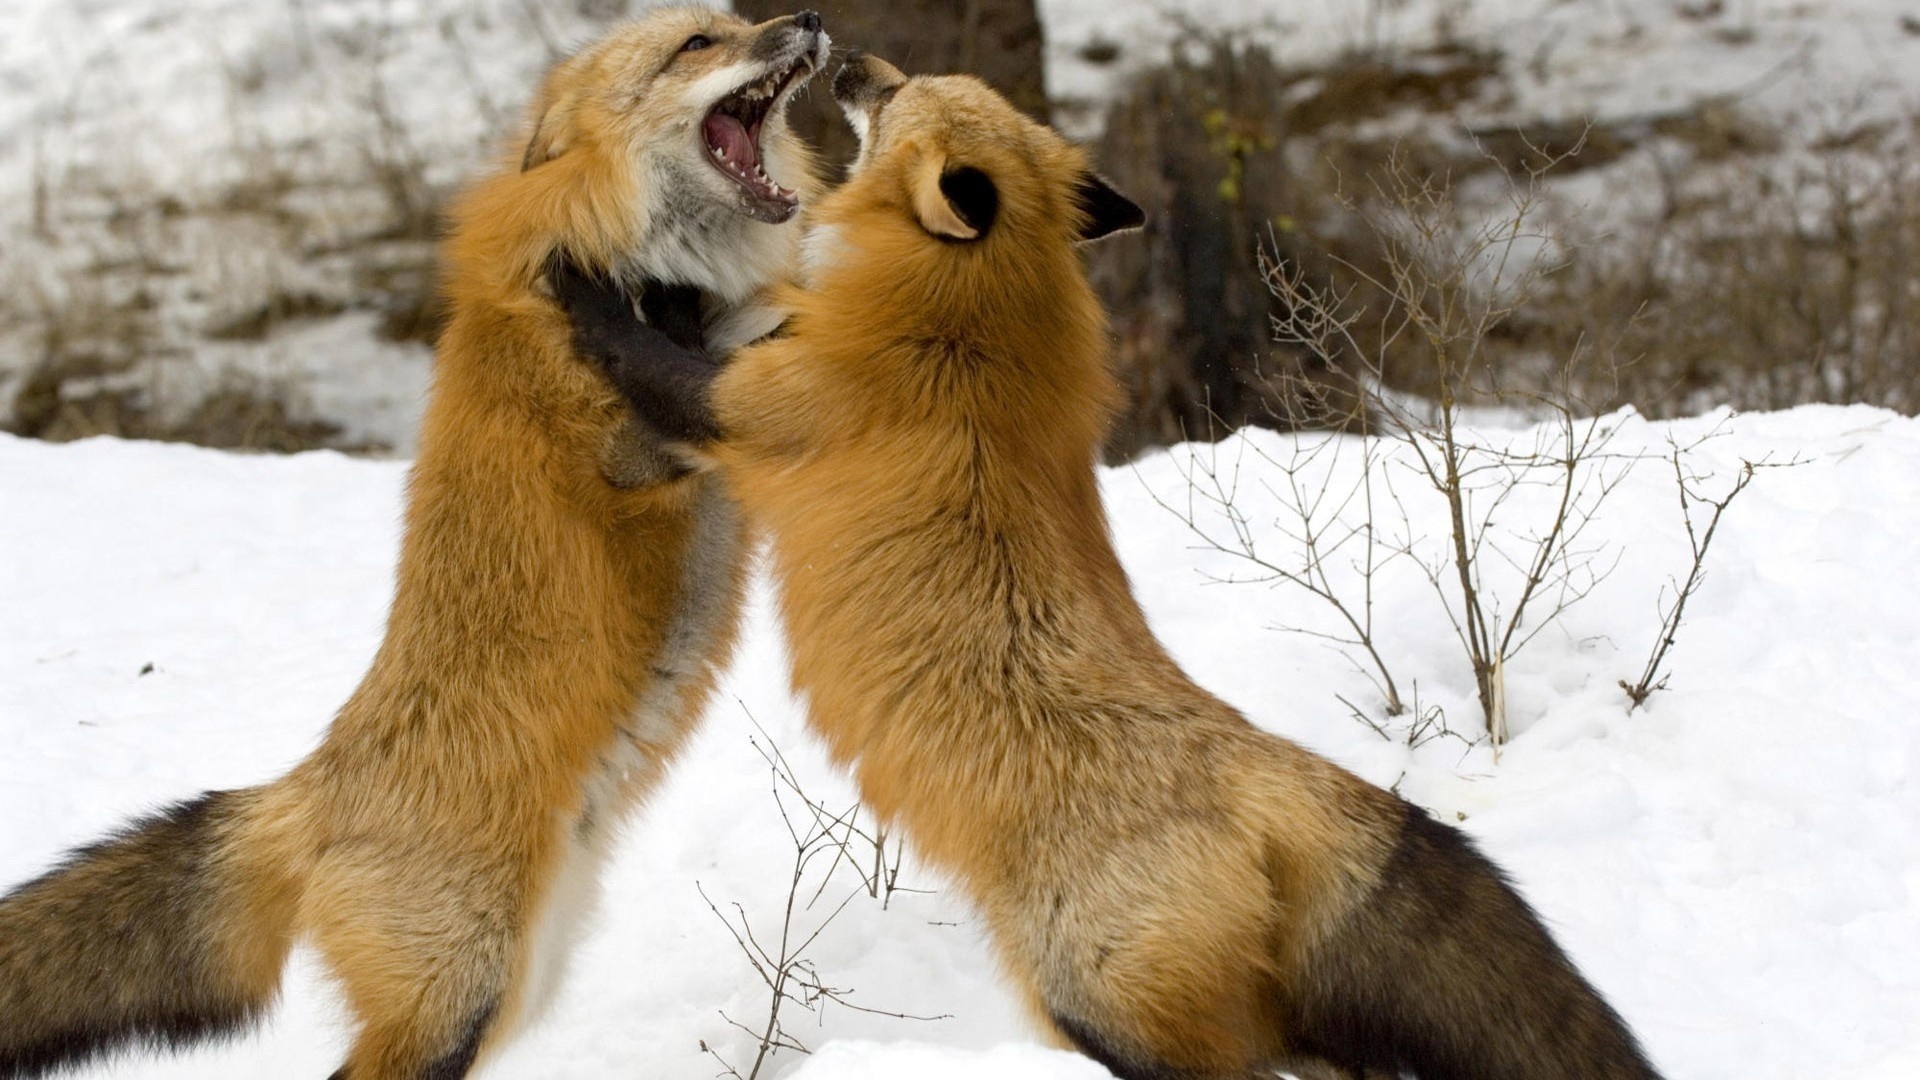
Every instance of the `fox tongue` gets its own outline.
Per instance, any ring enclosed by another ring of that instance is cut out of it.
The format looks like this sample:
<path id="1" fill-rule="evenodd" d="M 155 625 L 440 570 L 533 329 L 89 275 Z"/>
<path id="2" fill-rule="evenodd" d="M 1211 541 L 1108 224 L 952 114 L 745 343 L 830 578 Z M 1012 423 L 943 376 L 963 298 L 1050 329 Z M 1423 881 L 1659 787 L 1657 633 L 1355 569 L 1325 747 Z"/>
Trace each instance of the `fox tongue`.
<path id="1" fill-rule="evenodd" d="M 767 115 L 765 111 L 751 112 L 746 120 L 717 106 L 702 122 L 702 136 L 712 166 L 739 186 L 742 192 L 736 209 L 763 223 L 779 224 L 791 219 L 799 205 L 797 194 L 781 187 L 764 173 L 756 140 Z"/>
<path id="2" fill-rule="evenodd" d="M 739 119 L 720 111 L 715 111 L 707 116 L 704 123 L 704 136 L 709 146 L 718 150 L 730 166 L 743 175 L 751 174 L 758 164 L 757 149 L 752 138 Z"/>

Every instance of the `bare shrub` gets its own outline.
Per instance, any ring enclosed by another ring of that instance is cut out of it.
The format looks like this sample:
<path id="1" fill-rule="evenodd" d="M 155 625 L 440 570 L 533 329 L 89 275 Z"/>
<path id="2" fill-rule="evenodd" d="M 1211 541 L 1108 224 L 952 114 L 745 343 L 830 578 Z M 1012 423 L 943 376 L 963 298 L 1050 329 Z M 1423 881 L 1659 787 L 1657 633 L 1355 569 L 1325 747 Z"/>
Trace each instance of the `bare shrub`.
<path id="1" fill-rule="evenodd" d="M 916 892 L 898 884 L 904 845 L 880 828 L 862 828 L 858 803 L 836 809 L 805 794 L 785 756 L 762 728 L 752 745 L 768 764 L 771 792 L 794 850 L 786 897 L 773 934 L 757 933 L 747 909 L 735 901 L 726 912 L 697 885 L 703 899 L 724 926 L 769 994 L 765 1018 L 752 1027 L 721 1012 L 721 1019 L 753 1040 L 755 1051 L 744 1072 L 705 1040 L 700 1047 L 720 1064 L 724 1075 L 744 1080 L 756 1080 L 771 1057 L 784 1050 L 807 1054 L 810 1049 L 788 1028 L 783 1010 L 790 1005 L 819 1016 L 829 1004 L 894 1018 L 933 1021 L 947 1016 L 917 1016 L 855 1003 L 852 989 L 830 985 L 807 952 L 837 916 L 863 894 L 887 907 L 896 891 Z"/>
<path id="2" fill-rule="evenodd" d="M 1349 265 L 1383 276 L 1376 241 L 1353 217 L 1351 199 L 1338 199 L 1344 176 L 1373 173 L 1394 152 L 1444 169 L 1452 158 L 1448 147 L 1414 134 L 1404 118 L 1450 108 L 1480 93 L 1499 64 L 1493 54 L 1460 48 L 1405 55 L 1356 53 L 1313 68 L 1287 69 L 1257 44 L 1191 27 L 1166 66 L 1143 73 L 1109 112 L 1097 155 L 1116 183 L 1149 210 L 1144 236 L 1102 246 L 1091 254 L 1091 275 L 1115 321 L 1117 364 L 1130 400 L 1109 441 L 1108 458 L 1121 461 L 1143 449 L 1189 439 L 1218 437 L 1246 423 L 1282 428 L 1343 426 L 1361 417 L 1363 400 L 1344 358 L 1299 343 L 1274 341 L 1271 320 L 1290 316 L 1264 281 L 1261 252 L 1323 282 L 1339 276 L 1347 289 L 1371 288 L 1364 276 L 1342 274 Z M 1396 375 L 1404 365 L 1391 353 L 1377 356 Z"/>
<path id="3" fill-rule="evenodd" d="M 1502 319 L 1482 346 L 1507 387 L 1552 394 L 1558 366 L 1539 361 L 1612 340 L 1620 366 L 1576 389 L 1598 407 L 1632 402 L 1661 415 L 1727 400 L 1743 407 L 1775 407 L 1807 400 L 1866 400 L 1910 409 L 1911 333 L 1915 124 L 1870 131 L 1840 127 L 1790 170 L 1792 131 L 1717 97 L 1598 122 L 1528 115 L 1506 57 L 1436 29 L 1434 47 L 1396 48 L 1371 29 L 1344 55 L 1287 64 L 1247 37 L 1186 25 L 1166 64 L 1138 74 L 1107 113 L 1098 153 L 1102 166 L 1150 211 L 1146 233 L 1091 252 L 1092 276 L 1114 318 L 1116 361 L 1130 398 L 1106 449 L 1110 461 L 1183 440 L 1217 437 L 1248 423 L 1277 428 L 1351 427 L 1366 420 L 1365 380 L 1433 399 L 1441 389 L 1416 337 L 1372 342 L 1360 357 L 1297 333 L 1273 340 L 1268 321 L 1295 317 L 1286 299 L 1269 291 L 1256 251 L 1318 289 L 1370 308 L 1389 302 L 1392 269 L 1367 216 L 1391 215 L 1393 201 L 1366 179 L 1385 175 L 1448 176 L 1465 226 L 1473 225 L 1505 174 L 1639 169 L 1650 159 L 1677 162 L 1667 179 L 1673 206 L 1634 230 L 1584 214 L 1560 220 L 1580 259 L 1535 285 L 1529 308 Z"/>
<path id="4" fill-rule="evenodd" d="M 1599 321 L 1637 315 L 1624 348 L 1637 362 L 1621 369 L 1619 383 L 1589 389 L 1613 401 L 1631 401 L 1651 415 L 1680 415 L 1720 403 L 1746 409 L 1776 409 L 1809 402 L 1870 403 L 1910 413 L 1920 406 L 1920 118 L 1903 124 L 1836 128 L 1804 149 L 1769 158 L 1735 157 L 1717 169 L 1675 168 L 1665 173 L 1658 210 L 1601 241 L 1583 244 L 1584 255 L 1557 284 L 1556 318 L 1537 327 L 1541 346 L 1558 348 Z"/>
<path id="5" fill-rule="evenodd" d="M 1334 435 L 1296 437 L 1289 453 L 1274 454 L 1243 440 L 1228 457 L 1217 447 L 1193 447 L 1182 460 L 1187 505 L 1167 506 L 1207 547 L 1249 568 L 1215 580 L 1290 586 L 1317 599 L 1331 629 L 1281 627 L 1330 641 L 1375 683 L 1384 716 L 1341 699 L 1355 718 L 1383 736 L 1414 746 L 1458 734 L 1440 711 L 1403 698 L 1390 650 L 1376 634 L 1375 582 L 1382 569 L 1403 559 L 1419 566 L 1457 635 L 1495 755 L 1506 738 L 1504 669 L 1526 646 L 1604 582 L 1618 563 L 1619 547 L 1589 538 L 1604 504 L 1646 454 L 1614 448 L 1617 423 L 1581 391 L 1618 378 L 1622 339 L 1642 331 L 1630 310 L 1616 326 L 1588 322 L 1555 354 L 1528 354 L 1538 340 L 1515 330 L 1559 317 L 1567 295 L 1556 276 L 1581 255 L 1544 222 L 1547 174 L 1580 148 L 1577 142 L 1557 155 L 1535 148 L 1536 165 L 1502 176 L 1504 212 L 1489 216 L 1462 213 L 1449 180 L 1394 156 L 1369 186 L 1372 198 L 1342 203 L 1376 237 L 1383 273 L 1328 255 L 1337 270 L 1362 284 L 1341 287 L 1338 274 L 1316 279 L 1298 264 L 1269 257 L 1264 271 L 1279 308 L 1272 327 L 1281 343 L 1357 366 L 1366 422 Z M 1659 631 L 1637 681 L 1620 680 L 1632 710 L 1667 683 L 1667 659 L 1725 510 L 1769 462 L 1743 461 L 1735 479 L 1716 495 L 1692 463 L 1697 446 L 1720 433 L 1669 450 L 1689 546 L 1687 561 L 1658 601 Z M 1252 521 L 1242 508 L 1243 456 L 1250 450 L 1264 467 L 1259 481 L 1281 509 L 1272 523 Z M 1395 390 L 1387 377 L 1388 359 L 1423 364 L 1426 397 Z M 1437 542 L 1415 534 L 1413 503 L 1435 499 L 1448 522 Z M 1474 410 L 1491 406 L 1532 424 L 1506 433 L 1474 424 Z"/>
<path id="6" fill-rule="evenodd" d="M 394 22 L 386 17 L 373 37 L 373 48 L 367 53 L 364 107 L 372 125 L 372 137 L 356 147 L 366 171 L 388 200 L 393 221 L 390 237 L 432 239 L 444 194 L 428 183 L 426 158 L 414 141 L 413 132 L 399 114 L 387 70 L 388 59 L 393 50 Z"/>
<path id="7" fill-rule="evenodd" d="M 1551 362 L 1558 370 L 1549 390 L 1512 386 L 1496 343 L 1509 320 L 1538 300 L 1542 281 L 1561 263 L 1560 244 L 1539 225 L 1544 178 L 1558 159 L 1548 158 L 1520 175 L 1506 174 L 1505 212 L 1464 228 L 1449 182 L 1394 158 L 1371 185 L 1376 197 L 1368 207 L 1347 203 L 1376 236 L 1386 269 L 1383 276 L 1346 262 L 1340 266 L 1370 286 L 1366 294 L 1316 284 L 1294 265 L 1270 260 L 1266 280 L 1288 316 L 1273 323 L 1279 340 L 1360 365 L 1372 431 L 1403 448 L 1380 480 L 1387 498 L 1376 501 L 1370 454 L 1363 486 L 1364 522 L 1337 533 L 1418 563 L 1456 632 L 1476 688 L 1486 734 L 1497 750 L 1506 738 L 1504 668 L 1509 661 L 1605 579 L 1618 557 L 1586 538 L 1594 517 L 1637 459 L 1612 450 L 1613 423 L 1591 413 L 1576 391 L 1576 372 L 1605 361 L 1607 351 L 1587 343 Z M 1372 642 L 1371 621 L 1355 619 L 1346 603 L 1327 594 L 1317 538 L 1306 543 L 1308 570 L 1292 579 L 1339 609 L 1380 673 L 1387 670 Z M 1443 546 L 1433 551 L 1413 535 L 1403 500 L 1425 492 L 1441 501 L 1449 521 Z M 1474 432 L 1466 412 L 1474 403 L 1496 403 L 1545 422 L 1509 437 Z M 1423 364 L 1431 397 L 1414 398 L 1387 388 L 1387 357 Z M 1287 498 L 1302 519 L 1311 522 L 1318 502 L 1297 488 Z M 1393 503 L 1400 537 L 1380 527 L 1380 503 Z M 1369 581 L 1377 557 L 1369 551 L 1362 580 Z M 1388 693 L 1390 716 L 1398 696 Z"/>

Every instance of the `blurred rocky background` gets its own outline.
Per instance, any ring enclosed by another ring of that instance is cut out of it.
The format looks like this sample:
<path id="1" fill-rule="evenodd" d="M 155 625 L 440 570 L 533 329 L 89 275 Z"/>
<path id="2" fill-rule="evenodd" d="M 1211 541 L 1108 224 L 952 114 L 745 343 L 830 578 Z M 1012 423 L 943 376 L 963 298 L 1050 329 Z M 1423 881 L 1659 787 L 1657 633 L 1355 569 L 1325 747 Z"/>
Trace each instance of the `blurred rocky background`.
<path id="1" fill-rule="evenodd" d="M 1920 389 L 1920 21 L 1904 0 L 1231 0 L 848 0 L 818 5 L 838 45 L 864 47 L 917 72 L 974 71 L 1094 149 L 1103 169 L 1150 211 L 1148 229 L 1089 249 L 1091 269 L 1112 314 L 1118 366 L 1131 395 L 1108 448 L 1112 458 L 1250 423 L 1278 426 L 1360 424 L 1376 396 L 1435 392 L 1422 342 L 1386 333 L 1407 303 L 1404 233 L 1441 219 L 1466 237 L 1511 213 L 1517 189 L 1530 198 L 1526 257 L 1543 266 L 1533 293 L 1475 347 L 1490 401 L 1519 401 L 1549 381 L 1601 409 L 1627 403 L 1653 414 L 1859 400 L 1913 412 Z M 621 0 L 12 0 L 0 14 L 0 427 L 49 440 L 109 434 L 271 450 L 317 447 L 406 454 L 437 328 L 432 249 L 445 199 L 495 153 L 516 151 L 533 82 L 556 57 L 644 5 Z M 1298 331 L 1299 311 L 1269 288 L 1275 268 L 1346 300 L 1363 335 L 1345 345 Z M 851 143 L 818 89 L 795 112 L 836 161 Z M 756 19 L 791 7 L 741 0 Z"/>

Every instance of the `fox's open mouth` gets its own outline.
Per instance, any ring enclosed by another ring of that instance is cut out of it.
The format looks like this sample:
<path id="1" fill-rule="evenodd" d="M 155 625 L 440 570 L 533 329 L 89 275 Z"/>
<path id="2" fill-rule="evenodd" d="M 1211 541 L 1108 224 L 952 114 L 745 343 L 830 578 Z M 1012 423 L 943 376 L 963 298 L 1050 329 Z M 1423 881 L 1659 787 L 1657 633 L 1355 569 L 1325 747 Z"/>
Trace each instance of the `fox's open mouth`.
<path id="1" fill-rule="evenodd" d="M 760 136 L 766 122 L 784 108 L 791 93 L 814 73 L 815 58 L 811 49 L 723 97 L 705 117 L 701 131 L 713 165 L 741 187 L 747 196 L 744 210 L 756 219 L 771 223 L 786 222 L 799 207 L 798 192 L 784 188 L 765 173 L 760 151 Z"/>

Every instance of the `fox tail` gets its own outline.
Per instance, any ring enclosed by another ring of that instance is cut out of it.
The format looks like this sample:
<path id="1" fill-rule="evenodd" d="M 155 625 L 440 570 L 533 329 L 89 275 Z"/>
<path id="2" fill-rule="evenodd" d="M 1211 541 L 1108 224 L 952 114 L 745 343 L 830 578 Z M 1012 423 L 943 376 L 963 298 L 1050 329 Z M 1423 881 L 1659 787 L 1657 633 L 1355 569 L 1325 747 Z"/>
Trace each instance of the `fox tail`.
<path id="1" fill-rule="evenodd" d="M 115 835 L 72 853 L 60 866 L 0 897 L 0 1080 L 33 1077 L 126 1047 L 144 1045 L 173 1048 L 238 1032 L 248 1026 L 275 998 L 292 936 L 296 893 L 280 870 L 261 871 L 262 859 L 247 857 L 247 815 L 264 788 L 207 793 L 131 823 Z"/>
<path id="2" fill-rule="evenodd" d="M 1585 980 L 1498 868 L 1476 850 L 1464 834 L 1405 803 L 1404 825 L 1378 886 L 1321 949 L 1309 987 L 1294 1004 L 1294 1029 L 1303 1033 L 1300 1050 L 1368 1070 L 1411 1072 L 1425 1080 L 1661 1080 L 1624 1021 Z"/>

